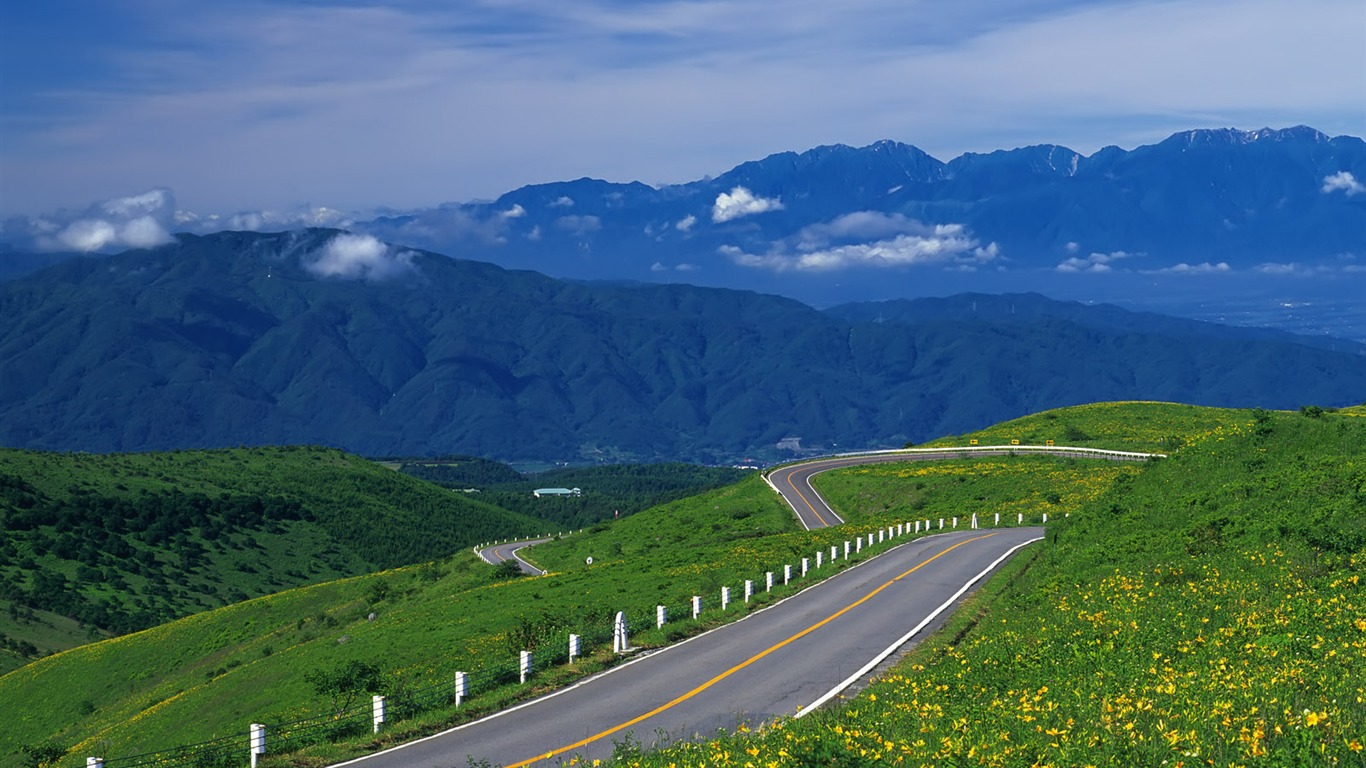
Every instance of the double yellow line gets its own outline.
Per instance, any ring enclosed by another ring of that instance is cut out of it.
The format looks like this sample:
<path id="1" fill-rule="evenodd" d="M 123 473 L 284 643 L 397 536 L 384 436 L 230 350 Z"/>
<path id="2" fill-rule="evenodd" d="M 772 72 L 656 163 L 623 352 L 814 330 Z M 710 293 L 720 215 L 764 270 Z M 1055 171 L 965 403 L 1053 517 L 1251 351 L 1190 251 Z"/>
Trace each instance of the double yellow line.
<path id="1" fill-rule="evenodd" d="M 942 556 L 961 546 L 996 535 L 998 533 L 990 533 L 960 542 L 948 547 L 876 588 L 861 598 L 842 608 L 829 616 L 749 658 L 674 699 L 628 721 L 573 743 L 516 763 L 509 764 L 504 768 L 523 768 L 536 762 L 561 755 L 617 733 L 638 724 L 675 706 L 690 699 L 728 677 L 827 624 L 869 600 L 901 579 L 915 572 Z"/>

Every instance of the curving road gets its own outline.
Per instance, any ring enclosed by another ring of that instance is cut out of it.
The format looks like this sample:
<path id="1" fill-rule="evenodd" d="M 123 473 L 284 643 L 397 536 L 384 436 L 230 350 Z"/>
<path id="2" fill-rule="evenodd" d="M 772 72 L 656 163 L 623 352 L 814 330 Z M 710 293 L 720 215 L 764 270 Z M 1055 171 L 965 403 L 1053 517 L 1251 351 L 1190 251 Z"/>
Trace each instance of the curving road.
<path id="1" fill-rule="evenodd" d="M 1042 527 L 955 531 L 911 540 L 741 620 L 641 657 L 547 696 L 436 735 L 344 764 L 371 768 L 446 768 L 482 761 L 511 768 L 558 765 L 573 758 L 609 758 L 617 743 L 630 739 L 646 747 L 759 724 L 812 710 L 865 678 L 876 665 L 921 634 L 933 630 L 976 584 L 1020 548 L 1042 538 Z M 989 446 L 977 448 L 923 449 L 834 457 L 778 468 L 765 477 L 787 501 L 808 530 L 844 523 L 812 487 L 812 475 L 857 464 L 954 458 L 991 453 L 1038 453 L 1142 461 L 1159 455 L 1046 446 Z M 528 572 L 541 573 L 515 553 L 547 538 L 481 548 L 478 554 L 491 564 L 514 558 Z"/>
<path id="2" fill-rule="evenodd" d="M 423 740 L 343 764 L 375 768 L 450 768 L 483 760 L 510 768 L 534 765 L 554 766 L 573 757 L 606 758 L 627 736 L 650 748 L 663 733 L 665 742 L 708 735 L 746 723 L 751 726 L 808 710 L 866 677 L 873 665 L 918 635 L 936 627 L 969 589 L 1019 548 L 1042 537 L 1041 527 L 954 532 L 912 540 L 741 620 L 642 657 L 556 693 Z"/>
<path id="3" fill-rule="evenodd" d="M 481 548 L 476 550 L 477 555 L 487 563 L 494 565 L 510 560 L 515 561 L 523 572 L 533 575 L 543 575 L 544 571 L 532 565 L 520 557 L 517 552 L 524 548 L 553 540 L 549 538 L 539 538 L 530 540 L 505 543 Z"/>
<path id="4" fill-rule="evenodd" d="M 954 459 L 985 455 L 1016 454 L 1042 454 L 1078 458 L 1097 458 L 1122 461 L 1141 461 L 1165 455 L 1062 446 L 975 446 L 956 448 L 915 449 L 835 456 L 783 466 L 766 473 L 765 478 L 790 506 L 807 531 L 845 523 L 815 490 L 811 481 L 814 476 L 835 469 L 877 463 Z"/>

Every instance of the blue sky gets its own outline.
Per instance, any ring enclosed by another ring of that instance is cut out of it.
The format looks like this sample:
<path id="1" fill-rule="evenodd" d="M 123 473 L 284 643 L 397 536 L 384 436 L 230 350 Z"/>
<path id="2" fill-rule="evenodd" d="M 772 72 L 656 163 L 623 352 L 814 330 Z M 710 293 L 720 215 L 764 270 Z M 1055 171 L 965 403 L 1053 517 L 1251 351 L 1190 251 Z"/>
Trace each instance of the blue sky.
<path id="1" fill-rule="evenodd" d="M 1366 133 L 1366 4 L 1359 0 L 1182 0 L 1178 2 L 830 0 L 547 0 L 360 2 L 120 0 L 0 0 L 0 217 L 44 215 L 163 189 L 158 200 L 202 216 L 267 210 L 415 208 L 496 196 L 522 185 L 584 176 L 659 184 L 691 181 L 775 152 L 833 143 L 864 145 L 885 138 L 911 143 L 946 161 L 959 153 L 1055 142 L 1087 154 L 1109 143 L 1131 148 L 1188 128 L 1310 125 L 1331 135 Z"/>

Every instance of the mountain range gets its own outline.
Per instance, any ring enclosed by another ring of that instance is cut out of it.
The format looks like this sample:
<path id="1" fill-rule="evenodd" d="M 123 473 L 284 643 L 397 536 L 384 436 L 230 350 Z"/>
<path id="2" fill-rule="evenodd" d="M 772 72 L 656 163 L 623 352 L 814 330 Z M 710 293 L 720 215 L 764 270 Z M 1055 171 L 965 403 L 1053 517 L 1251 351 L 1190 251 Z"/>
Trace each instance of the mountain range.
<path id="1" fill-rule="evenodd" d="M 227 216 L 203 216 L 176 209 L 168 189 L 93 208 L 76 217 L 6 221 L 0 229 L 0 279 L 11 278 L 73 255 L 34 252 L 36 246 L 113 250 L 117 232 L 206 234 L 224 229 L 263 230 L 335 225 L 394 243 L 561 278 L 692 284 L 776 293 L 822 309 L 846 302 L 1021 291 L 1220 322 L 1366 340 L 1366 152 L 1366 142 L 1355 136 L 1330 137 L 1302 125 L 1283 129 L 1197 129 L 1128 150 L 1110 146 L 1086 155 L 1052 144 L 937 159 L 909 144 L 885 140 L 863 147 L 835 145 L 775 154 L 693 182 L 659 186 L 584 178 L 522 187 L 493 199 L 371 216 L 320 208 L 288 215 L 254 210 Z M 113 209 L 137 210 L 138 221 L 104 221 Z"/>
<path id="2" fill-rule="evenodd" d="M 171 245 L 70 260 L 0 285 L 0 444 L 13 447 L 100 452 L 271 444 L 320 444 L 372 455 L 472 454 L 507 460 L 556 461 L 683 459 L 709 463 L 783 458 L 796 451 L 886 447 L 967 430 L 1051 407 L 1103 400 L 1152 399 L 1211 405 L 1286 408 L 1356 404 L 1366 390 L 1366 348 L 1355 342 L 1229 327 L 1057 301 L 1030 294 L 846 305 L 823 312 L 788 298 L 747 291 L 669 284 L 572 281 L 384 243 L 367 235 L 312 229 L 268 234 L 236 232 L 178 236 Z"/>
<path id="3" fill-rule="evenodd" d="M 1354 136 L 1333 137 L 1304 126 L 1278 130 L 1191 130 L 1131 151 L 1109 146 L 1088 156 L 1054 144 L 962 156 L 943 163 L 911 145 L 886 140 L 861 148 L 838 145 L 776 154 L 699 181 L 663 187 L 585 179 L 524 187 L 487 202 L 468 203 L 357 222 L 355 228 L 386 240 L 566 278 L 683 282 L 777 293 L 821 308 L 847 302 L 982 292 L 1030 290 L 1090 301 L 1103 300 L 1180 315 L 1286 327 L 1366 340 L 1366 320 L 1359 297 L 1366 281 L 1366 144 Z M 1263 298 L 1261 316 L 1246 317 L 1240 302 L 1250 295 Z"/>

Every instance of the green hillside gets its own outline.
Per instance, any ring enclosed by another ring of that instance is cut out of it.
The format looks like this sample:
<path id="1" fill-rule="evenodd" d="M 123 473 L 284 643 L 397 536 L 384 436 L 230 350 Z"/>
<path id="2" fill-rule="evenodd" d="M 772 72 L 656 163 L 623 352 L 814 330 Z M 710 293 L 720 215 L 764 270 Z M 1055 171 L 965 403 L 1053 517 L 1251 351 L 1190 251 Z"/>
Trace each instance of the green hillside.
<path id="1" fill-rule="evenodd" d="M 1366 488 L 1366 415 L 1360 407 L 1333 413 L 1310 407 L 1298 413 L 1195 411 L 1187 431 L 1168 406 L 1105 406 L 1057 411 L 1052 419 L 1117 438 L 1124 422 L 1094 418 L 1104 412 L 1179 438 L 1182 448 L 1171 458 L 1122 475 L 1068 518 L 1052 518 L 1048 545 L 1013 563 L 942 632 L 851 701 L 803 719 L 780 723 L 758 737 L 729 737 L 624 761 L 631 766 L 858 765 L 1254 766 L 1363 765 L 1366 760 Z M 847 503 L 873 485 L 890 498 L 913 492 L 924 478 L 879 466 L 871 483 L 864 468 L 828 474 L 816 484 Z M 1033 417 L 981 433 L 982 441 L 1041 427 Z"/>
<path id="2" fill-rule="evenodd" d="M 880 765 L 906 755 L 913 764 L 1131 764 L 1186 763 L 1305 765 L 1307 756 L 1354 760 L 1366 714 L 1366 630 L 1359 575 L 1366 565 L 1361 510 L 1366 502 L 1366 421 L 1359 413 L 1222 411 L 1141 402 L 1056 411 L 1049 420 L 1137 447 L 1179 438 L 1170 460 L 1131 465 L 1028 456 L 856 469 L 823 475 L 817 482 L 851 520 L 845 528 L 805 533 L 759 477 L 588 529 L 529 553 L 551 575 L 503 582 L 467 551 L 427 564 L 287 591 L 45 658 L 0 678 L 0 762 L 45 742 L 69 751 L 62 765 L 79 765 L 87 753 L 113 757 L 243 733 L 247 722 L 281 723 L 325 712 L 330 704 L 309 685 L 308 674 L 354 662 L 376 665 L 390 694 L 448 684 L 455 670 L 488 670 L 515 658 L 515 648 L 594 629 L 616 610 L 639 613 L 729 585 L 818 547 L 905 517 L 910 508 L 931 517 L 963 509 L 1050 512 L 1050 544 L 1025 554 L 966 611 L 949 634 L 923 645 L 911 661 L 851 705 L 748 737 L 628 761 L 648 765 Z M 480 695 L 458 711 L 444 704 L 396 723 L 384 733 L 267 757 L 266 765 L 312 766 L 426 732 L 525 694 L 513 686 Z M 682 622 L 632 638 L 646 647 L 700 629 L 704 623 Z M 537 677 L 542 686 L 564 681 L 569 672 L 555 667 Z M 1034 421 L 1001 425 L 1001 430 L 1023 434 Z M 1183 755 L 1216 742 L 1222 751 Z"/>
<path id="3" fill-rule="evenodd" d="M 971 300 L 931 301 L 923 312 L 865 307 L 844 318 L 778 296 L 677 284 L 582 283 L 396 247 L 391 255 L 406 265 L 384 279 L 344 279 L 317 275 L 314 261 L 344 233 L 317 229 L 293 232 L 181 235 L 163 247 L 74 260 L 0 285 L 0 367 L 26 374 L 0 379 L 0 445 L 37 449 L 111 452 L 316 443 L 371 456 L 471 454 L 519 462 L 642 462 L 687 460 L 708 465 L 791 459 L 794 437 L 805 448 L 896 446 L 1056 407 L 1094 401 L 1159 399 L 1215 406 L 1297 408 L 1303 404 L 1353 405 L 1366 389 L 1366 360 L 1360 345 L 1173 320 L 1032 297 L 1007 297 L 1026 313 L 971 313 Z"/>
<path id="4" fill-rule="evenodd" d="M 402 462 L 399 469 L 404 473 L 457 490 L 478 490 L 482 501 L 545 520 L 563 529 L 576 529 L 732 483 L 744 477 L 747 471 L 729 467 L 711 467 L 677 462 L 560 468 L 531 474 L 522 474 L 503 464 L 473 457 L 442 461 Z M 532 491 L 547 488 L 581 488 L 581 495 L 536 498 Z"/>
<path id="5" fill-rule="evenodd" d="M 294 587 L 441 557 L 491 538 L 544 532 L 545 523 L 425 483 L 340 451 L 311 448 L 256 448 L 150 454 L 94 455 L 0 450 L 0 609 L 0 670 L 12 669 L 24 660 L 104 636 L 147 628 L 186 615 Z"/>

